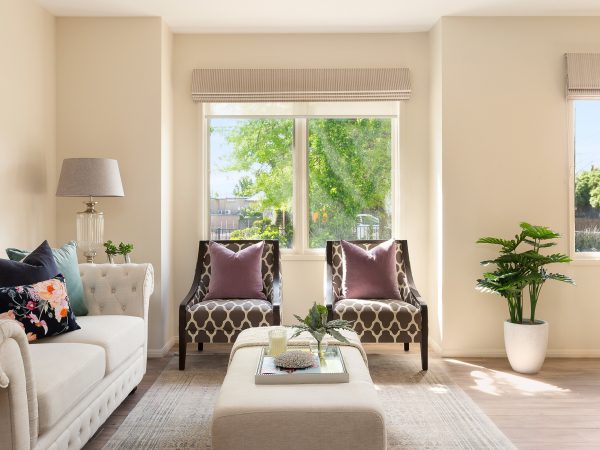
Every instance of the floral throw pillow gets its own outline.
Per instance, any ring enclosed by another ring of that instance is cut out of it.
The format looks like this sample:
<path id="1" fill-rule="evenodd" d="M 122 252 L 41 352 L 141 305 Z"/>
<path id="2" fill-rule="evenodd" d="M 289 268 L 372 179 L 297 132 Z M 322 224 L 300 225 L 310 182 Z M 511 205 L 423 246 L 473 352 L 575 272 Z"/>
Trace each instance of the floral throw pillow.
<path id="1" fill-rule="evenodd" d="M 29 341 L 34 341 L 45 337 L 69 332 L 80 328 L 71 309 L 64 277 L 59 275 L 54 278 L 33 284 L 21 286 L 0 288 L 0 319 L 12 319 L 18 321 L 24 329 Z"/>

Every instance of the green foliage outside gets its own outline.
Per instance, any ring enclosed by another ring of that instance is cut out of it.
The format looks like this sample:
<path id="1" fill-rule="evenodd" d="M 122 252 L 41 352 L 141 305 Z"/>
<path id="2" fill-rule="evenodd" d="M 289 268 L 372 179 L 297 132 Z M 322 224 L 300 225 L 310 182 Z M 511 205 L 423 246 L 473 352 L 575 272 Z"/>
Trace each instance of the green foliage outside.
<path id="1" fill-rule="evenodd" d="M 579 214 L 584 214 L 592 208 L 596 208 L 600 207 L 600 168 L 592 168 L 591 170 L 581 172 L 576 176 L 575 185 L 575 205 Z"/>
<path id="2" fill-rule="evenodd" d="M 600 231 L 597 226 L 592 223 L 600 217 L 600 168 L 593 168 L 589 170 L 581 172 L 576 176 L 575 183 L 575 212 L 576 220 L 575 243 L 575 250 L 578 252 L 595 252 L 600 251 Z"/>
<path id="3" fill-rule="evenodd" d="M 391 237 L 390 209 L 391 197 L 391 120 L 361 118 L 360 119 L 314 119 L 309 122 L 309 146 L 308 165 L 309 171 L 310 243 L 311 247 L 324 247 L 327 240 L 356 238 L 353 234 L 358 214 L 369 214 L 379 219 L 379 238 L 386 239 Z"/>
<path id="4" fill-rule="evenodd" d="M 575 248 L 576 252 L 600 252 L 600 230 L 597 226 L 592 228 L 587 228 L 583 230 L 575 230 Z"/>
<path id="5" fill-rule="evenodd" d="M 328 239 L 353 238 L 358 214 L 369 214 L 379 219 L 379 238 L 384 239 L 391 237 L 390 209 L 391 197 L 391 120 L 361 118 L 357 119 L 310 119 L 309 124 L 309 150 L 308 159 L 309 181 L 309 205 L 310 247 L 323 247 Z M 247 213 L 256 218 L 265 210 L 272 209 L 277 217 L 276 224 L 267 219 L 255 221 L 250 229 L 234 231 L 231 235 L 231 239 L 270 239 L 279 237 L 283 246 L 291 246 L 292 237 L 293 161 L 294 120 L 285 119 L 254 119 L 240 122 L 226 137 L 233 148 L 226 170 L 247 172 L 251 175 L 241 178 L 234 190 L 236 196 L 250 197 L 260 193 L 260 198 Z"/>
<path id="6" fill-rule="evenodd" d="M 235 240 L 260 239 L 280 239 L 280 247 L 289 247 L 293 238 L 293 232 L 291 222 L 285 226 L 284 232 L 280 234 L 280 227 L 272 222 L 270 218 L 266 218 L 254 221 L 251 227 L 246 228 L 233 231 L 230 235 L 230 239 Z"/>

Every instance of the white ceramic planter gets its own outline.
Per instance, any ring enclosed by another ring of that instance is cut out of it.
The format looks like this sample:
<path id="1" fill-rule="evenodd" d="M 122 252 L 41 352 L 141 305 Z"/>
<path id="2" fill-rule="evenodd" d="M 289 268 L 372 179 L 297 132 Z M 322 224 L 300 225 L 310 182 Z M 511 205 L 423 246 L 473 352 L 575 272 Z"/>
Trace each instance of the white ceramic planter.
<path id="1" fill-rule="evenodd" d="M 535 324 L 526 323 L 522 324 L 516 324 L 509 321 L 504 321 L 504 335 L 505 347 L 510 364 L 514 371 L 526 374 L 535 374 L 540 370 L 544 362 L 547 348 L 549 325 L 547 321 L 536 321 Z"/>

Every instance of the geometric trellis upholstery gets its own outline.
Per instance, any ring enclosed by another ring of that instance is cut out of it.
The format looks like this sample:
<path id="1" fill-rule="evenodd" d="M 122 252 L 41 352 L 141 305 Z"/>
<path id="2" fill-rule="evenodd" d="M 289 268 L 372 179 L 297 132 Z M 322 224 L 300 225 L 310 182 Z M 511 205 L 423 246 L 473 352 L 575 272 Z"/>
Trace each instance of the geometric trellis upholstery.
<path id="1" fill-rule="evenodd" d="M 411 343 L 420 342 L 421 334 L 421 310 L 410 303 L 395 299 L 341 299 L 334 304 L 333 318 L 352 321 L 354 331 L 359 335 L 362 342 L 385 343 L 393 343 L 406 342 Z"/>
<path id="2" fill-rule="evenodd" d="M 252 327 L 279 325 L 281 321 L 281 280 L 279 250 L 279 242 L 275 240 L 264 240 L 261 268 L 263 283 L 263 289 L 266 299 L 222 299 L 204 300 L 208 291 L 212 270 L 208 247 L 210 241 L 200 241 L 198 257 L 193 284 L 188 294 L 180 304 L 179 319 L 179 330 L 180 370 L 185 368 L 186 343 L 233 343 L 242 330 Z M 226 241 L 214 241 L 233 251 L 237 252 L 261 241 L 257 240 L 230 240 Z"/>
<path id="3" fill-rule="evenodd" d="M 187 342 L 233 343 L 240 332 L 246 328 L 262 326 L 269 326 L 273 324 L 273 309 L 269 301 L 258 299 L 225 299 L 221 300 L 212 300 L 204 301 L 194 304 L 187 309 Z"/>
<path id="4" fill-rule="evenodd" d="M 342 319 L 352 321 L 354 330 L 364 343 L 404 343 L 406 349 L 410 343 L 420 343 L 423 370 L 427 370 L 428 362 L 428 321 L 427 306 L 420 296 L 413 281 L 408 252 L 408 246 L 406 240 L 396 240 L 396 272 L 401 299 L 346 299 L 343 292 L 344 258 L 341 241 L 328 241 L 326 248 L 327 271 L 326 276 L 326 304 L 330 319 Z M 367 251 L 385 241 L 380 240 L 349 241 Z"/>

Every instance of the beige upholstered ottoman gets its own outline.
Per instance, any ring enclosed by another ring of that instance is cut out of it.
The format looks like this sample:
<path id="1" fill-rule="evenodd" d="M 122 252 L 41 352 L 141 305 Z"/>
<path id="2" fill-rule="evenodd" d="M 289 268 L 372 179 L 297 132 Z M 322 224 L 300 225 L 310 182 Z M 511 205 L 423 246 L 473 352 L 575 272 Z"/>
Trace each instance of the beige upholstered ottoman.
<path id="1" fill-rule="evenodd" d="M 212 450 L 320 450 L 384 450 L 386 446 L 386 435 L 383 410 L 360 349 L 345 346 L 341 348 L 350 378 L 349 383 L 329 384 L 255 385 L 254 377 L 261 350 L 259 346 L 246 346 L 235 349 L 214 410 L 212 428 Z"/>

